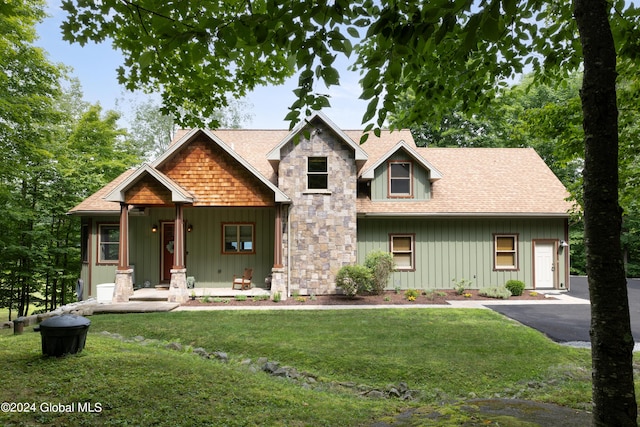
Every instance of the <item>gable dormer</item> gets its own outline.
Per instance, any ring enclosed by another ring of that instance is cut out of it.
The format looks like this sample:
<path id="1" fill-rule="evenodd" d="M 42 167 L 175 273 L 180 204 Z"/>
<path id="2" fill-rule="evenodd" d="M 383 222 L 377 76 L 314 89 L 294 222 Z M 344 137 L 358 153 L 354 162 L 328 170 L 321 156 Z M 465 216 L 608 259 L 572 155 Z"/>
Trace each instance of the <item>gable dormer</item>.
<path id="1" fill-rule="evenodd" d="M 431 199 L 431 184 L 442 177 L 441 173 L 431 164 L 421 156 L 408 144 L 404 141 L 400 141 L 363 172 L 360 177 L 360 181 L 367 186 L 369 195 L 372 200 L 383 200 L 422 201 Z"/>
<path id="2" fill-rule="evenodd" d="M 326 133 L 323 137 L 322 132 L 332 133 L 333 139 L 340 142 L 346 150 L 351 152 L 358 170 L 364 165 L 368 158 L 367 153 L 349 136 L 325 115 L 320 112 L 315 112 L 300 123 L 267 154 L 267 159 L 277 174 L 280 173 L 280 161 L 291 152 L 293 147 L 301 143 L 308 145 L 312 144 L 312 140 L 316 140 L 314 148 L 318 151 L 307 150 L 307 172 L 313 173 L 315 169 L 325 167 L 321 164 L 329 159 L 322 160 L 325 156 L 322 148 L 316 141 L 326 141 Z"/>

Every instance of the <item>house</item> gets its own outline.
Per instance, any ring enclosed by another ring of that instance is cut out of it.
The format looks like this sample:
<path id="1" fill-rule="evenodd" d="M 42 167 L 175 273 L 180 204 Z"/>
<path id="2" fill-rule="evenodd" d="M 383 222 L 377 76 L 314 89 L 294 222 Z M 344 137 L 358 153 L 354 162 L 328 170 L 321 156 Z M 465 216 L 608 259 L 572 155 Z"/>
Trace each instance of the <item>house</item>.
<path id="1" fill-rule="evenodd" d="M 528 289 L 562 289 L 569 284 L 568 213 L 571 208 L 565 188 L 533 149 L 481 148 L 418 148 L 409 131 L 383 131 L 360 146 L 361 131 L 343 131 L 321 113 L 316 113 L 292 130 L 193 130 L 181 132 L 167 151 L 153 162 L 128 171 L 69 211 L 82 217 L 83 295 L 96 296 L 96 284 L 116 281 L 115 300 L 126 301 L 134 286 L 170 284 L 170 301 L 186 300 L 186 278 L 194 277 L 198 287 L 230 287 L 232 278 L 248 267 L 253 268 L 253 286 L 268 288 L 284 296 L 336 293 L 335 274 L 344 265 L 364 262 L 366 254 L 374 250 L 391 251 L 397 265 L 388 288 L 440 289 L 453 287 L 453 280 L 469 279 L 473 288 L 497 286 L 512 278 L 524 281 Z"/>

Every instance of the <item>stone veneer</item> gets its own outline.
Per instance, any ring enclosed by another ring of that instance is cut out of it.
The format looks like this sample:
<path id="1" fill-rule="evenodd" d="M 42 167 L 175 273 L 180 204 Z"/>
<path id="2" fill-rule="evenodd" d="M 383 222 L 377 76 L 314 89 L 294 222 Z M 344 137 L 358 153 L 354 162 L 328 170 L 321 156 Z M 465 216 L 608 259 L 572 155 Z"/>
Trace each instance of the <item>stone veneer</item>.
<path id="1" fill-rule="evenodd" d="M 130 297 L 134 294 L 132 277 L 133 273 L 133 269 L 128 269 L 126 270 L 116 270 L 115 279 L 115 283 L 114 292 L 112 300 L 113 303 L 128 302 Z"/>
<path id="2" fill-rule="evenodd" d="M 290 260 L 290 292 L 302 295 L 336 293 L 335 276 L 342 266 L 356 263 L 357 233 L 356 199 L 357 195 L 357 174 L 354 150 L 322 122 L 316 121 L 305 129 L 310 132 L 310 141 L 303 136 L 305 132 L 301 132 L 299 141 L 293 141 L 281 150 L 281 159 L 279 167 L 279 187 L 292 198 L 288 221 L 289 231 L 283 234 L 284 254 L 284 261 Z M 327 157 L 328 177 L 328 190 L 307 190 L 307 161 L 308 157 Z M 291 242 L 287 242 L 290 235 Z"/>

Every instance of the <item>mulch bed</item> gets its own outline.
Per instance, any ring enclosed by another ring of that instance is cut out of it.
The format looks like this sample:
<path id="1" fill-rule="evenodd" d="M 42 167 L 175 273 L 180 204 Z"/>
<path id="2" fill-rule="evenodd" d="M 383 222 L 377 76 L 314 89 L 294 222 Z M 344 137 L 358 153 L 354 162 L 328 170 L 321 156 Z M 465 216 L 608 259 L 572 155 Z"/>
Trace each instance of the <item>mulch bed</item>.
<path id="1" fill-rule="evenodd" d="M 211 298 L 209 302 L 203 302 L 201 298 L 188 301 L 182 305 L 189 306 L 267 306 L 290 305 L 413 305 L 418 304 L 447 305 L 447 300 L 468 300 L 495 301 L 499 300 L 478 295 L 478 290 L 466 290 L 464 295 L 459 295 L 453 290 L 440 290 L 428 295 L 419 295 L 415 301 L 409 301 L 404 295 L 404 290 L 397 293 L 389 290 L 382 295 L 367 295 L 351 298 L 341 295 L 319 295 L 312 298 L 308 296 L 293 297 L 277 302 L 269 300 L 254 300 L 250 296 L 244 301 L 239 301 L 232 297 L 216 299 Z M 530 290 L 525 290 L 522 296 L 512 296 L 508 300 L 545 300 L 544 294 L 532 295 Z"/>

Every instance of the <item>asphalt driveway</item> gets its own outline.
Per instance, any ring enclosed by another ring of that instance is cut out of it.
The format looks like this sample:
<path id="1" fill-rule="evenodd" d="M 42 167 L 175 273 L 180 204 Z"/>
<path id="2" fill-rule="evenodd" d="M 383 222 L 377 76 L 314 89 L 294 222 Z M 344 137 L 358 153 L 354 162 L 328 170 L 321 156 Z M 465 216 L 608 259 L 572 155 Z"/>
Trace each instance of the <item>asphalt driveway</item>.
<path id="1" fill-rule="evenodd" d="M 590 312 L 590 306 L 586 304 L 572 304 L 550 305 L 542 304 L 532 305 L 487 305 L 487 307 L 519 322 L 542 332 L 555 341 L 560 342 L 589 342 Z M 630 307 L 631 327 L 635 342 L 640 344 L 640 279 L 629 279 L 628 284 L 628 291 Z M 571 277 L 571 285 L 568 294 L 574 297 L 589 300 L 588 286 L 586 277 Z"/>

